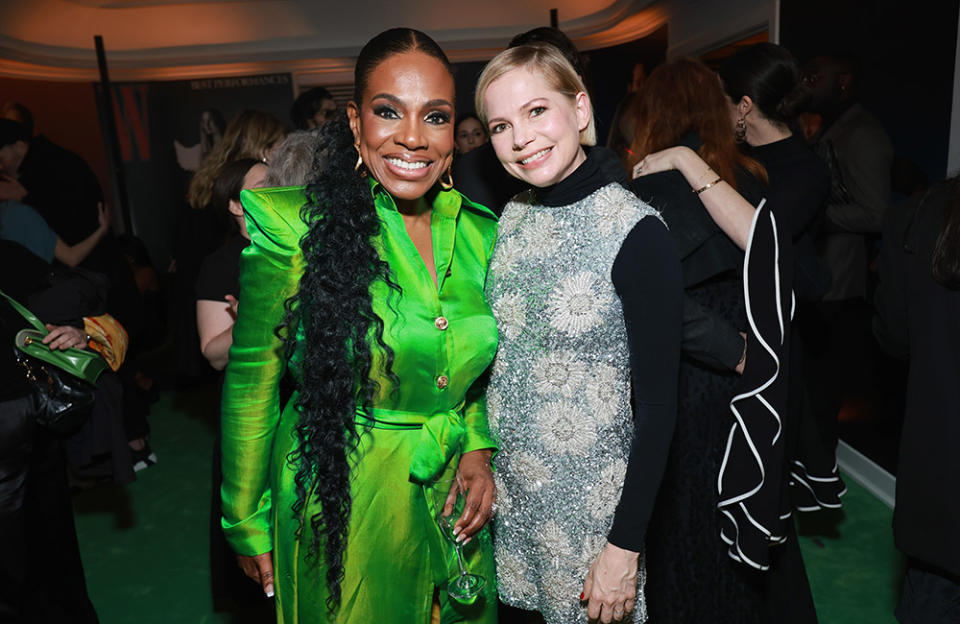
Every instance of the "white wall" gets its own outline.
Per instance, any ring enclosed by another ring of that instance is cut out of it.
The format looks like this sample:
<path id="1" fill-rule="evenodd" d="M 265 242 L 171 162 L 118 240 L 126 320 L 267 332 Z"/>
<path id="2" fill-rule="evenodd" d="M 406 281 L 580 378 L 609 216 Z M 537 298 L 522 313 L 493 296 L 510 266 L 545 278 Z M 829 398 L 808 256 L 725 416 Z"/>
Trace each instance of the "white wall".
<path id="1" fill-rule="evenodd" d="M 953 175 L 960 170 L 960 20 L 958 20 L 958 25 L 957 46 L 955 55 L 954 78 L 951 119 L 950 136 L 948 152 L 947 173 L 948 177 Z"/>

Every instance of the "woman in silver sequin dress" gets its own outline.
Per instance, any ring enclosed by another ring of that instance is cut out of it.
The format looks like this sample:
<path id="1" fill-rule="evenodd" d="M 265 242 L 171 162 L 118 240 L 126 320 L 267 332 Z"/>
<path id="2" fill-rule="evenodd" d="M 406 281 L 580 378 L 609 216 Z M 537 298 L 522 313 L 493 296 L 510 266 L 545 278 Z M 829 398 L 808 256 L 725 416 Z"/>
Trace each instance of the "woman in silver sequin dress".
<path id="1" fill-rule="evenodd" d="M 547 623 L 645 621 L 643 546 L 646 528 L 673 432 L 680 347 L 681 281 L 677 252 L 658 213 L 620 185 L 623 174 L 615 154 L 603 148 L 585 148 L 595 142 L 591 105 L 582 81 L 559 51 L 548 45 L 519 46 L 501 53 L 485 68 L 477 87 L 477 106 L 501 163 L 509 173 L 534 187 L 505 206 L 485 288 L 497 319 L 500 344 L 487 393 L 491 427 L 502 443 L 496 464 L 500 510 L 494 522 L 500 596 L 509 605 L 541 613 Z"/>

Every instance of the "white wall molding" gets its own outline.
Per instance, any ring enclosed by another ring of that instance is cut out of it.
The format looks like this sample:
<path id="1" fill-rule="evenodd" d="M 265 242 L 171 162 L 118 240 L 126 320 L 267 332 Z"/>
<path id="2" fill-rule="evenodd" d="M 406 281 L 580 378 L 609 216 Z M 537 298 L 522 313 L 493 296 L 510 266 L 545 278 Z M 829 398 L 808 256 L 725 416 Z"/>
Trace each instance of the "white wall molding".
<path id="1" fill-rule="evenodd" d="M 851 478 L 892 509 L 895 505 L 896 480 L 894 476 L 841 439 L 836 452 L 838 464 L 844 478 Z"/>

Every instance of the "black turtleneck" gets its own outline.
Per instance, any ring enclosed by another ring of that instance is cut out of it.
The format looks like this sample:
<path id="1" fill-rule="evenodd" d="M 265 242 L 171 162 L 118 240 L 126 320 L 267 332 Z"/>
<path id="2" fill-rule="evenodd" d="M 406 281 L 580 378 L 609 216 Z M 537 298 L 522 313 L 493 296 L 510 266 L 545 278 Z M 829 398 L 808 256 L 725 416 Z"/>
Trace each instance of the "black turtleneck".
<path id="1" fill-rule="evenodd" d="M 642 550 L 651 512 L 663 473 L 676 419 L 677 388 L 680 353 L 683 286 L 679 259 L 675 245 L 664 224 L 658 218 L 648 217 L 640 220 L 625 238 L 612 266 L 611 279 L 622 305 L 630 356 L 634 420 L 634 433 L 623 490 L 608 537 L 608 542 L 625 549 L 638 552 Z M 587 148 L 587 158 L 575 171 L 554 186 L 535 190 L 537 201 L 547 206 L 563 206 L 582 200 L 601 188 L 613 183 L 626 184 L 627 178 L 619 160 L 612 151 L 602 147 Z"/>

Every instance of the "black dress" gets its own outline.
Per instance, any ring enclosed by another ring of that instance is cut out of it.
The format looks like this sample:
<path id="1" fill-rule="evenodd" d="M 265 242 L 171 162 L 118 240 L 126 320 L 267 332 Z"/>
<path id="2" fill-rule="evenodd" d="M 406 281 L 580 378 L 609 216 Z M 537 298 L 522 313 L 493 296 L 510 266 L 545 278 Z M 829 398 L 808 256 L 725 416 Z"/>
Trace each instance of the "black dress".
<path id="1" fill-rule="evenodd" d="M 727 406 L 739 379 L 735 372 L 714 370 L 684 355 L 680 369 L 677 423 L 663 480 L 649 526 L 646 551 L 648 612 L 650 624 L 675 624 L 708 622 L 745 624 L 759 621 L 759 595 L 745 582 L 721 539 L 716 481 L 730 427 Z M 660 209 L 680 249 L 687 299 L 723 320 L 733 333 L 746 327 L 746 322 L 741 273 L 743 253 L 711 221 L 680 172 L 671 171 L 635 179 L 630 188 L 641 198 Z"/>
<path id="2" fill-rule="evenodd" d="M 749 502 L 752 518 L 764 513 L 764 525 L 773 529 L 785 544 L 771 548 L 740 519 L 721 512 L 721 485 L 727 499 L 737 477 L 748 482 L 750 477 L 741 445 L 738 456 L 733 442 L 741 442 L 730 403 L 769 371 L 741 377 L 730 370 L 720 370 L 690 356 L 686 330 L 680 374 L 677 425 L 665 474 L 650 525 L 647 542 L 647 598 L 651 624 L 786 622 L 817 621 L 791 522 L 781 522 L 786 478 L 782 439 L 764 460 L 766 477 L 761 500 Z M 679 171 L 671 171 L 635 179 L 630 189 L 661 210 L 680 251 L 685 283 L 685 314 L 688 301 L 718 318 L 717 326 L 739 338 L 738 330 L 748 334 L 748 363 L 760 361 L 763 349 L 756 337 L 768 330 L 757 321 L 748 324 L 743 271 L 744 255 L 714 223 Z M 755 290 L 759 284 L 751 283 L 752 315 L 758 306 L 767 305 L 767 319 L 786 309 L 786 322 L 778 330 L 786 345 L 789 339 L 789 277 L 793 266 L 786 263 L 786 281 L 775 298 L 773 288 Z M 756 180 L 743 173 L 737 178 L 739 193 L 756 206 L 764 193 Z M 789 239 L 768 228 L 784 257 L 791 257 Z M 786 383 L 769 386 L 781 406 L 786 403 Z M 751 427 L 770 427 L 770 422 L 750 421 L 745 408 L 739 418 Z M 785 356 L 778 361 L 779 373 L 786 376 Z M 765 433 L 754 428 L 751 432 L 758 440 Z M 754 249 L 750 265 L 756 264 L 759 251 Z M 764 253 L 768 259 L 774 257 L 769 246 Z M 760 213 L 770 217 L 769 205 Z"/>

